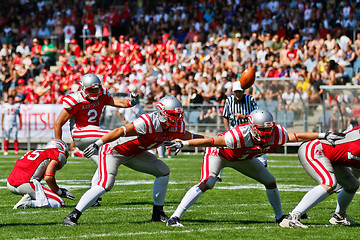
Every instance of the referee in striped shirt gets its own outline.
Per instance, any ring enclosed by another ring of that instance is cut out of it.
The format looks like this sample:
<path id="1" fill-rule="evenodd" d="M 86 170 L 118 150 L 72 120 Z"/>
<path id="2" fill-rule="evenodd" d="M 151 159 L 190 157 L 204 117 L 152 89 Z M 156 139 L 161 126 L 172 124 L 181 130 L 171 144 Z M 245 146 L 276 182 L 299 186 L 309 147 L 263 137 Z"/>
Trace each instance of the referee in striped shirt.
<path id="1" fill-rule="evenodd" d="M 233 95 L 227 98 L 224 105 L 224 109 L 223 113 L 225 130 L 227 131 L 241 124 L 248 122 L 247 118 L 252 111 L 258 108 L 257 104 L 254 98 L 250 95 L 245 94 L 241 86 L 240 81 L 234 81 L 232 87 Z"/>

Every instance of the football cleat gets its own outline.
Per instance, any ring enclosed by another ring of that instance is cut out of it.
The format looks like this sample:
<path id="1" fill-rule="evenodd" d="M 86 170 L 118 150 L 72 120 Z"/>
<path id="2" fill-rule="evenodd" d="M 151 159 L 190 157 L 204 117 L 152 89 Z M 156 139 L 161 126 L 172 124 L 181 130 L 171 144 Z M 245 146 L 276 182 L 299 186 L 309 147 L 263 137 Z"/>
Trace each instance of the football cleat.
<path id="1" fill-rule="evenodd" d="M 282 220 L 288 215 L 283 215 L 278 219 L 276 219 L 276 223 L 278 223 L 278 224 L 282 222 Z"/>
<path id="2" fill-rule="evenodd" d="M 301 213 L 289 213 L 279 224 L 280 227 L 285 228 L 307 228 L 309 227 L 305 225 L 300 222 Z"/>
<path id="3" fill-rule="evenodd" d="M 329 219 L 330 224 L 335 225 L 353 226 L 358 226 L 360 225 L 359 223 L 352 220 L 344 213 L 345 214 L 334 213 L 334 214 L 330 220 Z"/>
<path id="4" fill-rule="evenodd" d="M 15 151 L 15 155 L 19 155 L 19 152 L 17 151 Z"/>
<path id="5" fill-rule="evenodd" d="M 8 152 L 4 152 L 5 157 L 7 154 L 8 156 Z"/>
<path id="6" fill-rule="evenodd" d="M 31 196 L 29 194 L 25 194 L 20 200 L 13 208 L 14 209 L 26 209 L 31 207 Z"/>
<path id="7" fill-rule="evenodd" d="M 170 217 L 167 222 L 166 226 L 182 227 L 183 227 L 183 224 L 180 223 L 180 219 L 177 217 Z"/>
<path id="8" fill-rule="evenodd" d="M 61 224 L 64 225 L 70 226 L 74 226 L 77 225 L 77 221 L 81 215 L 82 213 L 76 209 L 74 209 L 69 215 L 64 218 Z"/>
<path id="9" fill-rule="evenodd" d="M 169 218 L 166 215 L 163 210 L 163 206 L 154 205 L 153 208 L 153 212 L 151 220 L 153 222 L 167 222 Z"/>

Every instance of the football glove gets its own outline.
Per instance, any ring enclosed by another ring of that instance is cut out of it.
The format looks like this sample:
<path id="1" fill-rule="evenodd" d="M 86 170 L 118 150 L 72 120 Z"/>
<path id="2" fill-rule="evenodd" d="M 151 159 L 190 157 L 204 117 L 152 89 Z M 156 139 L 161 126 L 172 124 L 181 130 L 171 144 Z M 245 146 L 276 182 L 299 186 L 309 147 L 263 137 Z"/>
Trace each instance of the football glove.
<path id="1" fill-rule="evenodd" d="M 164 146 L 168 149 L 176 150 L 175 151 L 175 155 L 177 155 L 183 147 L 184 146 L 182 142 L 183 141 L 177 141 L 173 142 L 164 142 Z"/>
<path id="2" fill-rule="evenodd" d="M 90 145 L 86 148 L 85 149 L 83 152 L 83 153 L 86 158 L 90 158 L 95 152 L 96 151 L 100 148 L 99 147 L 96 143 L 94 143 Z"/>
<path id="3" fill-rule="evenodd" d="M 61 194 L 59 196 L 63 198 L 67 198 L 71 200 L 73 200 L 75 197 L 71 192 L 64 188 L 60 188 L 61 192 Z"/>
<path id="4" fill-rule="evenodd" d="M 130 92 L 129 94 L 129 98 L 131 106 L 134 106 L 139 103 L 139 94 L 134 92 Z"/>
<path id="5" fill-rule="evenodd" d="M 338 133 L 326 132 L 325 135 L 325 139 L 334 146 L 335 145 L 335 141 L 340 140 L 344 138 L 345 138 L 345 134 L 343 133 Z"/>

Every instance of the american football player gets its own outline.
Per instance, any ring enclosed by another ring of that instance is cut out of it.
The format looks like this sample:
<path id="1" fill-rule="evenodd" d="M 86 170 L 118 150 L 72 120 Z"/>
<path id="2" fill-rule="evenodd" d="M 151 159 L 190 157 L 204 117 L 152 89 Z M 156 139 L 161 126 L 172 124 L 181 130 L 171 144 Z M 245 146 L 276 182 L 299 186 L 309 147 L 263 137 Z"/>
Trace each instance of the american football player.
<path id="1" fill-rule="evenodd" d="M 75 208 L 62 222 L 65 225 L 76 225 L 81 214 L 93 204 L 97 198 L 113 187 L 119 166 L 123 164 L 128 167 L 137 171 L 153 175 L 155 179 L 153 187 L 153 197 L 154 203 L 151 221 L 159 221 L 166 222 L 168 218 L 163 211 L 163 207 L 167 190 L 170 170 L 167 165 L 153 154 L 147 151 L 155 148 L 167 141 L 178 139 L 188 140 L 194 138 L 203 138 L 203 136 L 191 133 L 185 130 L 185 124 L 183 120 L 183 108 L 181 102 L 176 98 L 172 96 L 167 96 L 159 100 L 156 106 L 156 111 L 148 114 L 143 114 L 132 123 L 112 131 L 101 138 L 84 150 L 85 156 L 90 157 L 95 153 L 99 160 L 99 165 L 98 169 L 101 174 L 99 182 L 84 194 Z"/>
<path id="2" fill-rule="evenodd" d="M 71 192 L 64 188 L 60 188 L 57 184 L 55 178 L 55 173 L 62 168 L 67 163 L 68 153 L 68 147 L 66 143 L 59 139 L 54 139 L 47 143 L 44 149 L 39 149 L 28 152 L 16 162 L 13 170 L 7 179 L 7 187 L 13 194 L 23 195 L 23 197 L 12 209 L 22 209 L 34 207 L 41 207 L 58 208 L 64 206 L 65 204 L 62 197 L 72 199 L 76 198 Z M 49 188 L 42 186 L 39 182 L 43 179 L 45 180 Z"/>
<path id="3" fill-rule="evenodd" d="M 318 184 L 318 185 L 305 194 L 299 203 L 279 225 L 286 228 L 307 228 L 309 227 L 300 222 L 300 216 L 332 194 L 339 183 L 342 187 L 337 199 L 337 206 L 333 215 L 329 221 L 331 225 L 359 226 L 359 224 L 348 217 L 346 211 L 359 187 L 360 161 L 360 127 L 356 127 L 346 133 L 345 138 L 337 141 L 332 145 L 325 141 L 321 140 L 315 140 L 304 143 L 299 147 L 298 152 L 299 160 L 306 171 Z"/>
<path id="4" fill-rule="evenodd" d="M 176 210 L 168 220 L 167 225 L 174 226 L 183 226 L 180 222 L 180 218 L 185 211 L 206 191 L 213 188 L 216 182 L 217 176 L 221 169 L 225 167 L 230 167 L 248 176 L 261 183 L 265 186 L 268 199 L 275 213 L 276 222 L 280 223 L 284 216 L 279 193 L 275 179 L 259 159 L 262 155 L 273 151 L 282 146 L 287 142 L 295 142 L 312 140 L 318 138 L 325 138 L 330 141 L 334 141 L 343 137 L 333 133 L 288 133 L 284 127 L 274 123 L 272 114 L 265 110 L 258 109 L 251 112 L 249 116 L 249 122 L 240 125 L 224 133 L 212 138 L 196 139 L 188 141 L 180 141 L 164 144 L 168 147 L 176 150 L 175 155 L 183 146 L 202 147 L 206 147 L 205 154 L 203 159 L 202 176 L 200 182 L 189 190 L 185 195 Z"/>
<path id="5" fill-rule="evenodd" d="M 62 139 L 62 127 L 70 118 L 70 128 L 71 134 L 76 146 L 81 150 L 83 150 L 89 145 L 110 131 L 102 129 L 101 130 L 99 121 L 102 112 L 105 105 L 124 108 L 131 107 L 137 104 L 139 100 L 138 93 L 130 93 L 129 99 L 120 99 L 111 97 L 108 91 L 102 88 L 100 79 L 94 74 L 85 74 L 81 79 L 80 83 L 81 85 L 81 91 L 75 92 L 64 97 L 63 104 L 64 108 L 57 118 L 54 126 L 55 138 Z M 95 184 L 98 179 L 98 174 L 95 174 L 91 184 Z M 98 164 L 97 158 L 92 158 L 95 164 Z"/>
<path id="6" fill-rule="evenodd" d="M 14 96 L 9 96 L 8 98 L 8 102 L 3 104 L 2 107 L 2 124 L 1 126 L 5 136 L 4 139 L 4 155 L 8 155 L 8 150 L 10 137 L 12 132 L 13 132 L 14 136 L 14 143 L 15 155 L 18 155 L 18 145 L 19 147 L 18 138 L 18 130 L 22 130 L 22 120 L 20 110 L 20 103 L 16 102 L 14 102 Z M 19 120 L 19 125 L 18 123 Z"/>

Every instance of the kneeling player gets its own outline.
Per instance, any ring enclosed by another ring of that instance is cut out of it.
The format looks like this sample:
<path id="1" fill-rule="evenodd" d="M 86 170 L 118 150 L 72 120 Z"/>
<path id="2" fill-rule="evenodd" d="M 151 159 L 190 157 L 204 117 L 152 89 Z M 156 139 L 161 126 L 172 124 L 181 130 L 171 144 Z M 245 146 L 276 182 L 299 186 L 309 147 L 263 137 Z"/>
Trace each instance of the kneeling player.
<path id="1" fill-rule="evenodd" d="M 23 157 L 16 161 L 14 168 L 7 180 L 7 187 L 12 193 L 25 196 L 12 208 L 14 209 L 23 209 L 33 207 L 41 207 L 58 208 L 66 205 L 61 197 L 72 199 L 76 198 L 73 194 L 67 190 L 58 186 L 55 179 L 55 174 L 57 170 L 59 170 L 66 164 L 68 155 L 68 146 L 62 140 L 54 139 L 49 142 L 44 149 L 39 149 L 28 152 Z M 44 187 L 39 182 L 44 178 L 49 188 Z"/>

